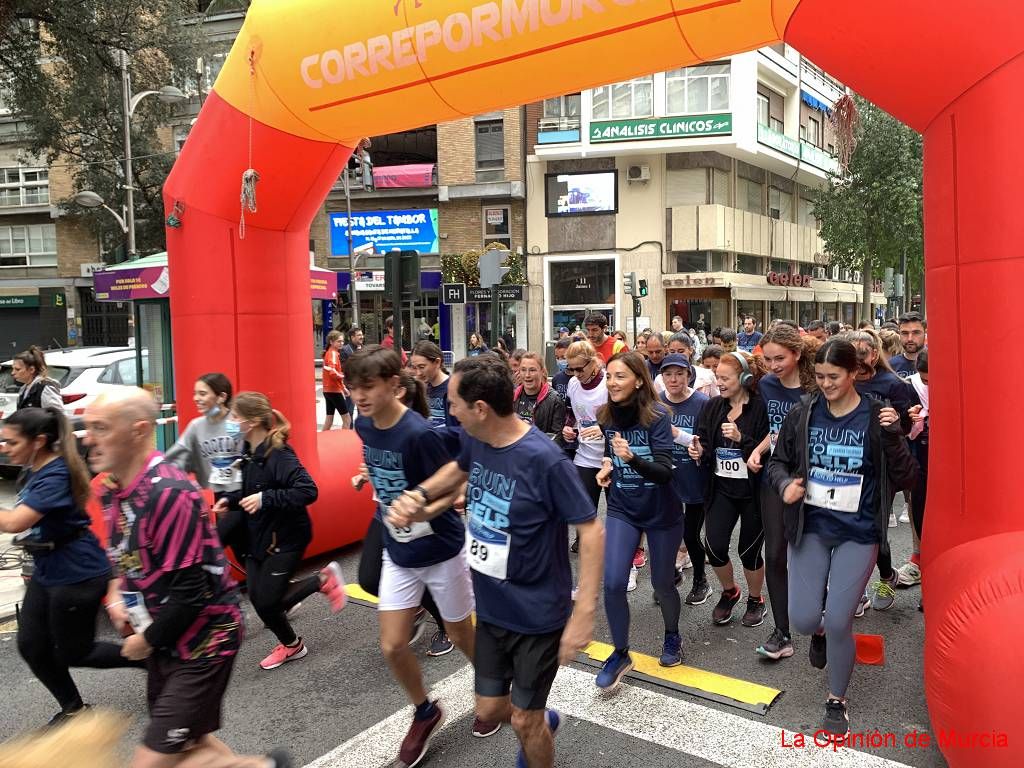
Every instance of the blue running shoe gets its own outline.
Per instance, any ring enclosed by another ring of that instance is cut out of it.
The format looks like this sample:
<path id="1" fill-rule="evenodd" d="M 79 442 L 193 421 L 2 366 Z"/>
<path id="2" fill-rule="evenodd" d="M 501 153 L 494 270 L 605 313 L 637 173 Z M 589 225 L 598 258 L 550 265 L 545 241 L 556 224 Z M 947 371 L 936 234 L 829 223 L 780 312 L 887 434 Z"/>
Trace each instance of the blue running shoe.
<path id="1" fill-rule="evenodd" d="M 560 725 L 560 713 L 554 709 L 546 709 L 546 719 L 553 738 L 556 734 Z M 528 768 L 525 756 L 521 748 L 520 749 L 517 756 L 516 768 Z"/>
<path id="2" fill-rule="evenodd" d="M 677 633 L 666 633 L 663 648 L 663 652 L 659 660 L 659 664 L 664 667 L 674 667 L 682 664 L 683 656 L 681 649 L 681 636 Z"/>
<path id="3" fill-rule="evenodd" d="M 608 690 L 616 686 L 627 673 L 632 670 L 634 666 L 628 651 L 624 652 L 615 649 L 606 662 L 596 678 L 596 685 L 603 690 Z"/>

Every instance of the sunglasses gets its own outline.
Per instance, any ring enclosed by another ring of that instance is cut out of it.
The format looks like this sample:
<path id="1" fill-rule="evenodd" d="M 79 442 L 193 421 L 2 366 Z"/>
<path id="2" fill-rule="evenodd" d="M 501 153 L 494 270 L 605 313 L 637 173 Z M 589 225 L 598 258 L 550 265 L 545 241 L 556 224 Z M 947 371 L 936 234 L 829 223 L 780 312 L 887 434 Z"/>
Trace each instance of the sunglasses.
<path id="1" fill-rule="evenodd" d="M 592 361 L 588 361 L 585 365 L 581 367 L 577 367 L 567 366 L 566 371 L 571 374 L 581 373 L 587 369 L 590 365 Z"/>

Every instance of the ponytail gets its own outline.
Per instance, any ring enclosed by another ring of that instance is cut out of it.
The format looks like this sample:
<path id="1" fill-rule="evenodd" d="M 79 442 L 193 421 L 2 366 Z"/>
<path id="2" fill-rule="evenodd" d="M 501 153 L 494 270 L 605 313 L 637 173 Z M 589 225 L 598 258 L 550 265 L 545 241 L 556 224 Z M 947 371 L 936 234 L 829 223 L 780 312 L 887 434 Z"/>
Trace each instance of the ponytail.
<path id="1" fill-rule="evenodd" d="M 60 456 L 68 467 L 70 478 L 72 496 L 79 508 L 84 509 L 91 496 L 90 474 L 77 450 L 77 444 L 69 421 L 61 409 L 50 408 L 25 408 L 15 411 L 6 421 L 6 426 L 16 427 L 23 437 L 31 441 L 42 435 L 46 438 L 45 449 Z"/>
<path id="2" fill-rule="evenodd" d="M 26 350 L 16 354 L 13 359 L 18 361 L 27 367 L 32 367 L 35 371 L 35 377 L 46 377 L 47 369 L 43 350 L 36 345 L 32 345 Z"/>
<path id="3" fill-rule="evenodd" d="M 283 448 L 287 443 L 291 427 L 290 423 L 280 411 L 272 408 L 269 400 L 265 394 L 259 392 L 245 391 L 237 394 L 232 407 L 236 413 L 245 419 L 258 422 L 263 429 L 267 430 L 268 434 L 263 443 L 268 456 L 274 449 Z"/>
<path id="4" fill-rule="evenodd" d="M 290 433 L 291 426 L 289 420 L 279 411 L 272 408 L 273 425 L 269 430 L 268 436 L 266 439 L 267 448 L 266 452 L 268 455 L 275 449 L 283 448 L 287 443 Z"/>

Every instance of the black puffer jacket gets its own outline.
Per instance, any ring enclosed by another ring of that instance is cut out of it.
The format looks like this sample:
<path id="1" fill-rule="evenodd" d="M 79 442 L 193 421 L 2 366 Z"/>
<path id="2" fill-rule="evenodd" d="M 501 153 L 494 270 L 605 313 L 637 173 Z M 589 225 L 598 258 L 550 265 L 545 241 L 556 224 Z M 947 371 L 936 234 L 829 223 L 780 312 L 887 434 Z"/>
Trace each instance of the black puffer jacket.
<path id="1" fill-rule="evenodd" d="M 714 397 L 706 404 L 699 418 L 695 435 L 700 438 L 700 442 L 704 452 L 700 464 L 711 467 L 711 471 L 707 472 L 707 486 L 704 503 L 709 504 L 715 493 L 716 486 L 719 481 L 714 471 L 717 448 L 737 447 L 741 450 L 743 461 L 748 460 L 758 445 L 762 442 L 769 431 L 767 411 L 764 402 L 756 392 L 751 392 L 748 399 L 735 423 L 741 434 L 742 438 L 738 445 L 728 445 L 722 434 L 721 426 L 725 423 L 732 406 L 729 399 L 721 396 Z M 748 479 L 751 495 L 757 500 L 760 487 L 760 479 L 755 473 L 748 473 Z"/>
<path id="2" fill-rule="evenodd" d="M 891 501 L 897 490 L 913 490 L 920 470 L 919 465 L 910 452 L 899 421 L 883 429 L 879 421 L 879 412 L 887 405 L 879 400 L 867 398 L 870 408 L 868 441 L 877 478 L 873 503 L 875 529 L 881 550 L 888 551 L 888 520 Z M 785 417 L 774 452 L 767 465 L 768 481 L 782 498 L 785 489 L 794 478 L 807 478 L 809 462 L 808 441 L 810 414 L 822 395 L 816 392 L 804 396 Z M 784 525 L 786 538 L 792 545 L 799 545 L 802 538 L 805 520 L 804 503 L 802 499 L 799 503 L 784 506 Z"/>
<path id="3" fill-rule="evenodd" d="M 267 452 L 267 445 L 263 442 L 252 452 L 247 444 L 242 465 L 242 489 L 225 495 L 230 505 L 235 508 L 243 497 L 262 492 L 262 507 L 255 513 L 247 516 L 252 555 L 258 560 L 279 552 L 303 551 L 312 539 L 312 526 L 307 507 L 318 499 L 318 488 L 289 444 Z"/>

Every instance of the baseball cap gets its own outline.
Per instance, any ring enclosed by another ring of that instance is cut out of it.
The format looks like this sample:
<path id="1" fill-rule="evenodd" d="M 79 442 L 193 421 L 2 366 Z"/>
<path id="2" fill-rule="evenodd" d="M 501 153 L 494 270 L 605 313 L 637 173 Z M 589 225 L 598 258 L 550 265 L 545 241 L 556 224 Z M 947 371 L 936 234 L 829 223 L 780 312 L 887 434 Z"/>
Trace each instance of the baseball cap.
<path id="1" fill-rule="evenodd" d="M 662 361 L 660 368 L 664 369 L 671 366 L 675 366 L 690 370 L 691 366 L 690 361 L 686 355 L 679 353 L 672 353 L 665 356 Z"/>
<path id="2" fill-rule="evenodd" d="M 570 332 L 568 328 L 566 327 L 560 327 L 558 330 L 559 333 L 568 333 Z"/>

